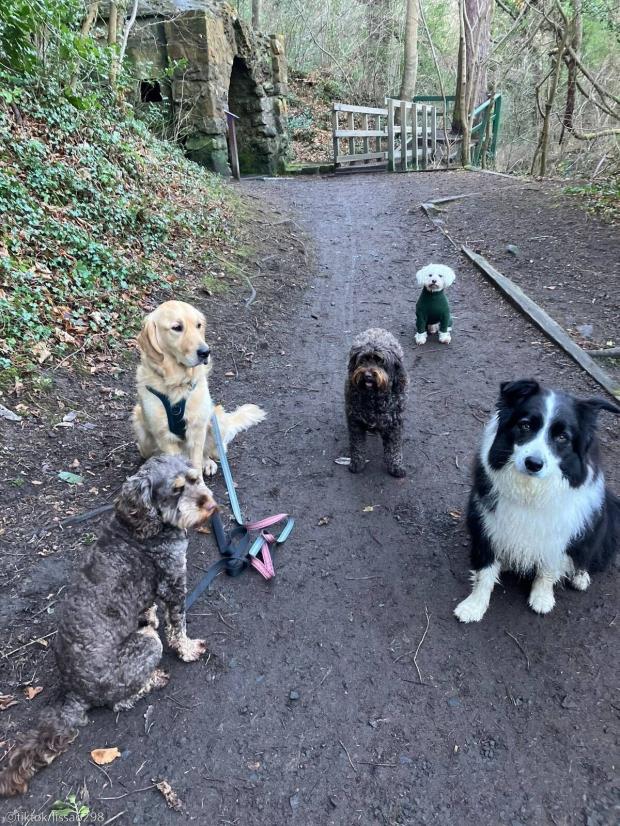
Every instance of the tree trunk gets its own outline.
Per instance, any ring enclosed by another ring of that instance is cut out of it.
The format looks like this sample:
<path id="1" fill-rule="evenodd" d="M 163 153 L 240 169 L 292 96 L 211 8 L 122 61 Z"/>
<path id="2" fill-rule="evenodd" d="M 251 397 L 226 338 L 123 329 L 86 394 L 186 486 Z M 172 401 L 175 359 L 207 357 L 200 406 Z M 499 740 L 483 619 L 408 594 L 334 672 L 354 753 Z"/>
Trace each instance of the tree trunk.
<path id="1" fill-rule="evenodd" d="M 252 26 L 255 30 L 259 30 L 261 22 L 262 0 L 252 0 Z"/>
<path id="2" fill-rule="evenodd" d="M 452 131 L 459 133 L 463 133 L 469 113 L 487 98 L 487 77 L 486 62 L 490 48 L 490 33 L 493 4 L 492 0 L 459 0 L 459 11 L 460 29 L 456 95 L 452 124 Z"/>
<path id="3" fill-rule="evenodd" d="M 577 81 L 577 60 L 581 51 L 582 35 L 582 7 L 581 0 L 573 0 L 573 17 L 571 23 L 571 45 L 574 56 L 569 56 L 566 62 L 568 70 L 566 101 L 561 133 L 559 140 L 559 144 L 563 141 L 565 130 L 572 131 L 573 127 L 573 119 L 576 101 Z"/>
<path id="4" fill-rule="evenodd" d="M 402 79 L 400 90 L 400 99 L 409 101 L 413 98 L 415 91 L 418 63 L 418 25 L 419 21 L 418 0 L 407 0 L 406 20 L 404 42 L 404 63 Z"/>

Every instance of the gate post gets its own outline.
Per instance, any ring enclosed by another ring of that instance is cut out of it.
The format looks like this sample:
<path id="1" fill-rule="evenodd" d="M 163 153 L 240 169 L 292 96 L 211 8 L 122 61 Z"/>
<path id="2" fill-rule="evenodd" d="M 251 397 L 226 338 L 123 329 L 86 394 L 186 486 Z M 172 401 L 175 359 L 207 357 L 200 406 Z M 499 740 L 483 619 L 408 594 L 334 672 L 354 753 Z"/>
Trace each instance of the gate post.
<path id="1" fill-rule="evenodd" d="M 394 101 L 392 98 L 388 98 L 387 105 L 388 103 L 387 124 L 387 135 L 388 145 L 387 149 L 388 159 L 388 171 L 395 172 L 395 163 L 394 156 L 395 152 L 394 143 Z"/>

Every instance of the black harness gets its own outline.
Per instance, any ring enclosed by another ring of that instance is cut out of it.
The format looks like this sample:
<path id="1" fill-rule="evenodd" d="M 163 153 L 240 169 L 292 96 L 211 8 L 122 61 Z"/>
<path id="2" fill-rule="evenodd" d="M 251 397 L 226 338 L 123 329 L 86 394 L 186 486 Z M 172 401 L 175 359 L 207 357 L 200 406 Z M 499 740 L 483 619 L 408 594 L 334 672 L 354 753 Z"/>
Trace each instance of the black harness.
<path id="1" fill-rule="evenodd" d="M 147 385 L 147 390 L 159 398 L 163 405 L 166 413 L 169 428 L 170 432 L 182 440 L 186 439 L 186 426 L 185 415 L 186 399 L 184 398 L 172 406 L 168 396 Z"/>

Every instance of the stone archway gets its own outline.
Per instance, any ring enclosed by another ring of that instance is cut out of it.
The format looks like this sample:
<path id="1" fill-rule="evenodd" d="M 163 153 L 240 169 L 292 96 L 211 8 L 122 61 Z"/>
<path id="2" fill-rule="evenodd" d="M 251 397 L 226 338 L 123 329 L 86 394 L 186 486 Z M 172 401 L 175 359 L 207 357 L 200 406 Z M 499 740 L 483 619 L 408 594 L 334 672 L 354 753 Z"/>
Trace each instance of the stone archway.
<path id="1" fill-rule="evenodd" d="M 232 64 L 228 97 L 229 110 L 240 118 L 235 122 L 236 130 L 240 171 L 242 175 L 257 174 L 268 172 L 268 160 L 264 144 L 264 136 L 259 135 L 258 130 L 261 118 L 261 102 L 260 97 L 257 93 L 257 85 L 244 58 L 235 56 Z"/>

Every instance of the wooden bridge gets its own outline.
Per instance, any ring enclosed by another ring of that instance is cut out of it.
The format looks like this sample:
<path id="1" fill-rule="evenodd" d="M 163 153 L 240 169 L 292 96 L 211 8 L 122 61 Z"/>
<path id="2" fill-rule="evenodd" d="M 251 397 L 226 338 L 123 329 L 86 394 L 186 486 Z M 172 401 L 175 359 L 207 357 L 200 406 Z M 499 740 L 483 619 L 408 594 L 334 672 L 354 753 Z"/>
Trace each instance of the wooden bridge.
<path id="1" fill-rule="evenodd" d="M 369 107 L 334 102 L 332 115 L 334 166 L 336 170 L 369 170 L 386 168 L 391 171 L 406 171 L 446 167 L 460 161 L 460 136 L 450 132 L 448 122 L 451 115 L 450 109 L 455 100 L 454 96 L 417 96 L 411 102 L 387 97 L 385 107 Z M 501 94 L 496 94 L 474 110 L 471 143 L 471 163 L 475 166 L 486 165 L 495 159 L 501 116 Z"/>

